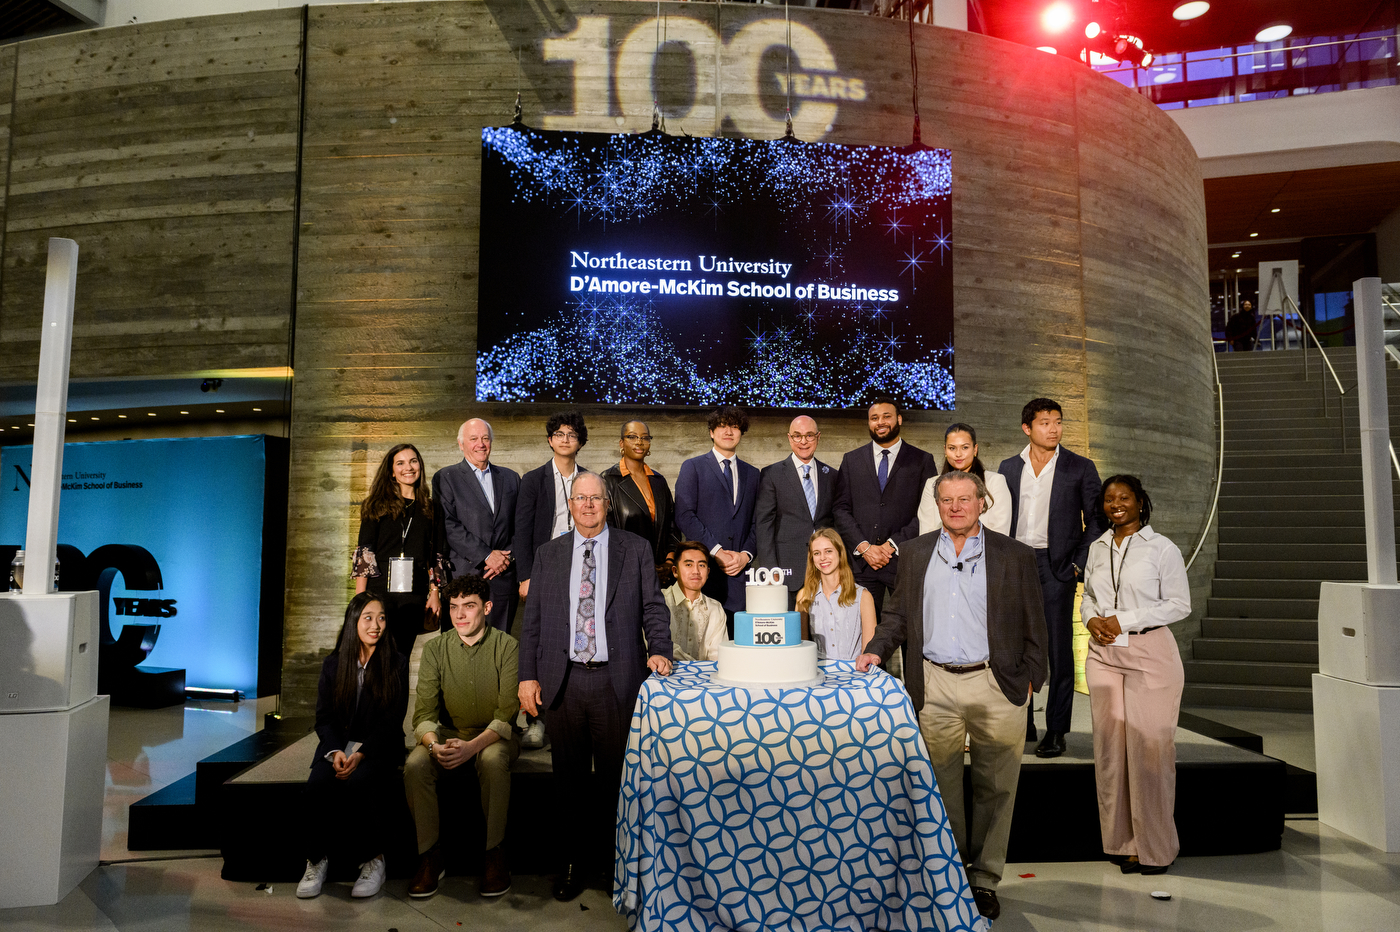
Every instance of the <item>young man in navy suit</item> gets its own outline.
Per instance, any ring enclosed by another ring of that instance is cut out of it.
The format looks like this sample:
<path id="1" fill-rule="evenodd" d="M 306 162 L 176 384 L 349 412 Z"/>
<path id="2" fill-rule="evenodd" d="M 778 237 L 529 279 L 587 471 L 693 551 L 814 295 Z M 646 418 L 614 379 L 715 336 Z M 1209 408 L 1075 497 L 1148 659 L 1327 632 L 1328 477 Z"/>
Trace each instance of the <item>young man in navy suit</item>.
<path id="1" fill-rule="evenodd" d="M 442 510 L 454 577 L 472 574 L 479 575 L 490 583 L 492 609 L 488 619 L 489 626 L 508 633 L 518 601 L 518 585 L 511 551 L 520 478 L 514 471 L 490 463 L 494 432 L 486 421 L 474 418 L 462 423 L 456 440 L 465 459 L 435 472 L 432 482 L 434 498 Z M 442 620 L 443 626 L 450 626 L 445 614 Z"/>
<path id="2" fill-rule="evenodd" d="M 754 520 L 760 476 L 757 468 L 737 458 L 736 449 L 749 424 L 746 413 L 739 407 L 725 406 L 712 411 L 707 421 L 713 450 L 683 462 L 678 476 L 675 493 L 676 522 L 683 538 L 703 542 L 720 571 L 712 574 L 703 591 L 723 604 L 732 629 L 732 615 L 745 607 L 745 568 L 750 564 L 757 549 Z"/>
<path id="3" fill-rule="evenodd" d="M 1062 446 L 1062 408 L 1049 398 L 1036 398 L 1024 405 L 1021 428 L 1030 441 L 1019 455 L 1002 460 L 997 471 L 1006 478 L 1011 496 L 1013 537 L 1034 549 L 1048 633 L 1049 689 L 1045 708 L 1046 734 L 1036 750 L 1037 757 L 1052 758 L 1065 752 L 1064 736 L 1070 727 L 1074 678 L 1072 646 L 1073 599 L 1090 544 L 1108 526 L 1101 507 L 1101 482 L 1094 463 Z M 1028 712 L 1027 741 L 1037 738 L 1032 713 Z"/>
<path id="4" fill-rule="evenodd" d="M 834 525 L 841 536 L 849 554 L 856 581 L 871 592 L 879 617 L 886 592 L 893 589 L 897 578 L 900 544 L 919 535 L 918 508 L 926 481 L 937 475 L 937 462 L 931 454 L 901 440 L 902 415 L 896 401 L 880 397 L 869 406 L 867 414 L 871 442 L 845 454 L 836 483 L 833 510 Z"/>

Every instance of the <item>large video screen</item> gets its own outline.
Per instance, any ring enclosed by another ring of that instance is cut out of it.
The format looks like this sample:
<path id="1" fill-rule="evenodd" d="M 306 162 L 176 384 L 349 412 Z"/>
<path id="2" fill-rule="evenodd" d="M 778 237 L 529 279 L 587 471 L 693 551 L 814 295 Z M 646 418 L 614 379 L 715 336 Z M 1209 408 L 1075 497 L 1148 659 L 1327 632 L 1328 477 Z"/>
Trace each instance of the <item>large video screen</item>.
<path id="1" fill-rule="evenodd" d="M 640 134 L 565 133 L 510 127 L 483 130 L 476 394 L 479 401 L 677 405 L 737 403 L 755 407 L 823 409 L 862 407 L 875 394 L 891 394 L 909 408 L 948 410 L 954 408 L 950 154 L 945 150 Z"/>

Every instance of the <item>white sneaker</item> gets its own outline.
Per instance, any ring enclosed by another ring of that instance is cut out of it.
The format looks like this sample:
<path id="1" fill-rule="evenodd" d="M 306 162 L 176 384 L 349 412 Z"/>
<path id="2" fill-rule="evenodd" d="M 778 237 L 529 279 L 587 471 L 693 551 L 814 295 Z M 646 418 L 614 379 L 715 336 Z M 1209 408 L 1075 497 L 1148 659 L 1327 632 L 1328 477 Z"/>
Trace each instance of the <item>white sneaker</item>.
<path id="1" fill-rule="evenodd" d="M 542 719 L 537 718 L 527 726 L 521 740 L 521 748 L 529 750 L 540 749 L 544 747 L 545 741 L 545 726 Z"/>
<path id="2" fill-rule="evenodd" d="M 361 871 L 351 890 L 351 896 L 359 898 L 371 897 L 379 893 L 386 876 L 386 869 L 384 859 L 381 855 L 361 865 Z"/>
<path id="3" fill-rule="evenodd" d="M 304 874 L 298 885 L 296 893 L 298 898 L 314 898 L 320 894 L 328 873 L 328 857 L 315 864 L 308 861 Z"/>

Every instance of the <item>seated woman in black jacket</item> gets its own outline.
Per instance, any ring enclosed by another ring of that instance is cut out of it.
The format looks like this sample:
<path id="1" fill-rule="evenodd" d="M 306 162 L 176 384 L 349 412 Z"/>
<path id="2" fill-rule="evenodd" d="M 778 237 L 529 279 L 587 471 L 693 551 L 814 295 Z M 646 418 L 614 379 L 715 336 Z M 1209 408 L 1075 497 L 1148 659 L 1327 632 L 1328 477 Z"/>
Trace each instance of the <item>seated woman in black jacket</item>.
<path id="1" fill-rule="evenodd" d="M 307 869 L 296 891 L 299 898 L 317 897 L 328 874 L 330 851 L 346 855 L 361 867 L 350 895 L 370 898 L 378 892 L 385 878 L 384 852 L 389 833 L 389 819 L 397 810 L 384 804 L 395 791 L 402 793 L 398 767 L 403 762 L 405 746 L 403 729 L 408 697 L 408 661 L 386 633 L 385 609 L 380 597 L 364 591 L 351 599 L 335 650 L 322 663 L 316 707 L 316 731 L 320 739 L 305 792 L 309 827 Z"/>

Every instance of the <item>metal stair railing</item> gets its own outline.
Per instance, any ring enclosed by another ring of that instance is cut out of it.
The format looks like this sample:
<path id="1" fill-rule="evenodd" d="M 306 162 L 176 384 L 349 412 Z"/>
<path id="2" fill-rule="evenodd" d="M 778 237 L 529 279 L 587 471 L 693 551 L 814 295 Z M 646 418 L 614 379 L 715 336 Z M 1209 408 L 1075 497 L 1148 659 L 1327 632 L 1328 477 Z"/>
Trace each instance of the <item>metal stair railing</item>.
<path id="1" fill-rule="evenodd" d="M 1286 305 L 1291 308 L 1306 336 L 1311 337 L 1319 355 L 1330 373 L 1339 393 L 1339 419 L 1341 427 L 1341 449 L 1344 454 L 1347 450 L 1346 417 L 1344 399 L 1350 389 L 1344 386 L 1334 367 L 1328 358 L 1320 341 L 1293 299 L 1284 292 L 1283 299 Z M 1300 338 L 1304 359 L 1304 371 L 1305 381 L 1310 381 L 1310 373 L 1307 338 Z M 1326 380 L 1320 382 L 1323 418 L 1328 416 Z M 1354 382 L 1351 389 L 1357 386 Z M 1285 342 L 1287 338 L 1285 329 Z"/>
<path id="2" fill-rule="evenodd" d="M 1211 356 L 1213 364 L 1218 408 L 1218 418 L 1219 426 L 1217 476 L 1210 511 L 1198 542 L 1185 566 L 1188 572 L 1199 554 L 1208 536 L 1209 530 L 1216 517 L 1218 509 L 1218 502 L 1223 480 L 1224 438 L 1224 419 L 1223 388 L 1220 378 L 1218 355 L 1212 348 Z M 1396 467 L 1400 471 L 1400 463 Z M 1394 452 L 1392 447 L 1392 457 Z"/>

